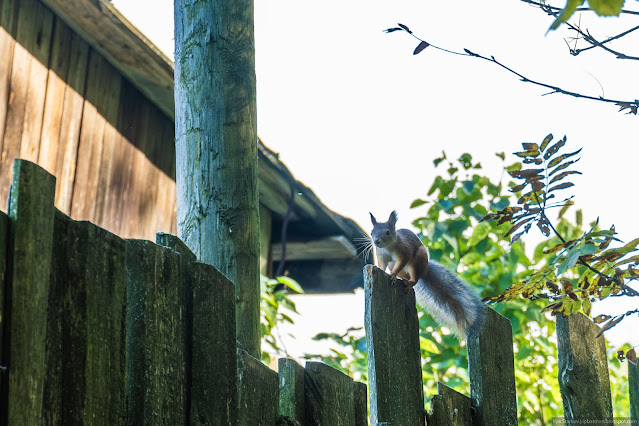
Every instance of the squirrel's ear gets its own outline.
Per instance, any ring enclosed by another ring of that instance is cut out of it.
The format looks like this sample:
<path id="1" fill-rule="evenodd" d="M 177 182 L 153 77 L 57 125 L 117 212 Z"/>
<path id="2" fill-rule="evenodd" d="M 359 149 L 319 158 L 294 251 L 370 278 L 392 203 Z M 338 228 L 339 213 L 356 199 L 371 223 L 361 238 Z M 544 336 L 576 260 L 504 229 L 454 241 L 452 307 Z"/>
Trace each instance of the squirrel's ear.
<path id="1" fill-rule="evenodd" d="M 397 212 L 393 210 L 389 217 L 388 222 L 392 223 L 393 225 L 396 224 L 396 223 L 398 219 Z"/>
<path id="2" fill-rule="evenodd" d="M 376 226 L 377 224 L 377 222 L 375 218 L 372 214 L 372 213 L 369 212 L 373 226 Z"/>

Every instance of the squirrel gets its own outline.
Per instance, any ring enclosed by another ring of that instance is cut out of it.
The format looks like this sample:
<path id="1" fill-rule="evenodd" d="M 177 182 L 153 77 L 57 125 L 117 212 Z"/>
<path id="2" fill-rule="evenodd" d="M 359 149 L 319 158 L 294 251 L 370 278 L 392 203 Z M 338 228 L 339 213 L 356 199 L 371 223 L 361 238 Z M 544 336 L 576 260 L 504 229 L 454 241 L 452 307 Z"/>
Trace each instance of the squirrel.
<path id="1" fill-rule="evenodd" d="M 463 280 L 443 265 L 429 259 L 428 250 L 416 234 L 407 229 L 396 229 L 397 214 L 394 210 L 390 215 L 387 222 L 378 222 L 370 212 L 373 229 L 371 233 L 373 242 L 376 247 L 378 267 L 383 270 L 390 269 L 393 284 L 398 276 L 405 280 L 405 288 L 406 292 L 414 288 L 417 304 L 429 312 L 438 323 L 451 329 L 456 336 L 463 339 L 468 328 L 472 326 L 481 324 L 483 320 L 485 307 L 474 290 Z"/>

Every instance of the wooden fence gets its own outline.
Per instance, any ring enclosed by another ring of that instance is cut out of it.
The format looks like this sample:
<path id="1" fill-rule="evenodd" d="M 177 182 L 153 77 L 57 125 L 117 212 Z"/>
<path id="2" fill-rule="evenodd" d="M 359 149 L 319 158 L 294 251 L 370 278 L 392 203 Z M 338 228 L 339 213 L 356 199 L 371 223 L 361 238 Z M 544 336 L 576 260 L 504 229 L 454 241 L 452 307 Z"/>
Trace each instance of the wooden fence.
<path id="1" fill-rule="evenodd" d="M 424 400 L 422 384 L 418 323 L 414 293 L 405 294 L 401 285 L 392 286 L 388 275 L 372 265 L 367 265 L 364 272 L 366 297 L 366 331 L 368 342 L 368 354 L 371 424 L 406 425 L 424 425 L 425 417 L 429 425 L 517 425 L 517 403 L 515 385 L 512 330 L 510 321 L 489 308 L 483 325 L 467 332 L 467 346 L 469 365 L 470 397 L 461 394 L 438 382 L 438 394 L 432 398 L 429 412 L 423 412 Z M 583 314 L 579 313 L 568 317 L 558 317 L 557 322 L 559 384 L 562 396 L 566 424 L 613 424 L 613 414 L 604 337 L 596 338 L 599 327 Z M 631 417 L 635 423 L 639 422 L 639 383 L 636 365 L 629 362 L 629 392 Z"/>
<path id="2" fill-rule="evenodd" d="M 234 285 L 213 267 L 200 263 L 179 239 L 168 234 L 158 234 L 156 244 L 143 240 L 125 240 L 89 222 L 74 221 L 54 208 L 55 179 L 38 165 L 16 159 L 7 215 L 0 212 L 0 425 L 77 424 L 133 425 L 156 424 L 179 425 L 368 425 L 366 386 L 323 364 L 309 361 L 304 368 L 291 359 L 280 359 L 278 373 L 236 347 Z M 370 424 L 400 426 L 429 425 L 516 425 L 517 421 L 511 322 L 489 308 L 484 325 L 467 333 L 471 397 L 461 394 L 440 383 L 428 414 L 424 410 L 418 323 L 414 294 L 405 294 L 399 286 L 391 286 L 388 275 L 371 265 L 364 269 L 366 289 L 366 330 L 368 343 Z M 580 314 L 557 320 L 559 377 L 566 419 L 612 420 L 613 416 L 604 339 L 595 337 L 599 327 Z M 631 416 L 636 420 L 639 407 L 637 367 L 629 363 Z"/>
<path id="3" fill-rule="evenodd" d="M 196 262 L 195 257 L 177 237 L 158 233 L 156 244 L 145 240 L 125 240 L 89 222 L 72 220 L 54 207 L 55 179 L 38 165 L 16 159 L 7 215 L 0 212 L 0 345 L 1 361 L 0 425 L 84 424 L 248 425 L 300 424 L 305 425 L 366 425 L 366 386 L 321 363 L 307 363 L 305 369 L 290 359 L 279 360 L 279 374 L 235 346 L 235 286 L 212 266 Z"/>

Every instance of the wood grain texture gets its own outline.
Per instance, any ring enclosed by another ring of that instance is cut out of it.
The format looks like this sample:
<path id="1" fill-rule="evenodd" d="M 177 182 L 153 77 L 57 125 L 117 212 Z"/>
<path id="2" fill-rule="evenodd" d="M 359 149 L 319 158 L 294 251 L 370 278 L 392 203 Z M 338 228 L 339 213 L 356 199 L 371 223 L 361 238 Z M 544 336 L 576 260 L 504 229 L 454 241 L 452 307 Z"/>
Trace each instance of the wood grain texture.
<path id="1" fill-rule="evenodd" d="M 103 71 L 108 65 L 101 56 L 90 50 L 87 71 L 86 96 L 84 101 L 77 159 L 77 166 L 75 176 L 71 212 L 71 217 L 77 220 L 93 220 L 96 204 L 97 189 L 100 167 L 102 160 L 103 137 L 106 121 L 100 114 L 98 110 L 102 81 Z"/>
<path id="2" fill-rule="evenodd" d="M 58 15 L 76 32 L 91 44 L 93 48 L 98 50 L 102 56 L 112 64 L 117 64 L 118 70 L 131 81 L 169 117 L 173 119 L 173 68 L 170 60 L 162 53 L 107 0 L 96 0 L 92 1 L 78 0 L 41 0 Z M 101 30 L 92 31 L 97 28 Z"/>
<path id="3" fill-rule="evenodd" d="M 304 424 L 311 425 L 355 425 L 355 406 L 353 380 L 348 376 L 337 370 L 322 363 L 316 362 L 307 362 L 305 368 L 305 412 L 306 418 Z"/>
<path id="4" fill-rule="evenodd" d="M 52 13 L 38 1 L 34 0 L 20 1 L 20 13 L 18 25 L 18 36 L 17 41 L 29 51 L 30 61 L 28 80 L 28 87 L 26 93 L 22 138 L 20 145 L 20 157 L 33 162 L 37 162 L 39 151 L 47 84 L 49 62 L 51 51 L 51 40 L 54 18 Z M 25 15 L 24 22 L 22 16 Z"/>
<path id="5" fill-rule="evenodd" d="M 145 240 L 127 240 L 128 299 L 127 334 L 127 369 L 126 397 L 128 413 L 127 417 L 132 424 L 186 424 L 186 358 L 185 353 L 187 288 L 181 284 L 180 273 L 180 256 L 174 251 Z"/>
<path id="6" fill-rule="evenodd" d="M 595 338 L 600 328 L 581 312 L 567 317 L 557 316 L 558 376 L 564 409 L 564 416 L 566 420 L 612 420 L 613 416 L 606 350 L 604 337 Z"/>
<path id="7" fill-rule="evenodd" d="M 194 425 L 225 425 L 232 426 L 238 424 L 238 377 L 235 330 L 235 305 L 234 301 L 235 287 L 231 282 L 212 266 L 194 261 L 191 267 L 192 279 L 193 323 L 193 344 L 192 383 L 190 421 Z"/>
<path id="8" fill-rule="evenodd" d="M 59 151 L 57 156 L 56 171 L 57 180 L 56 185 L 56 207 L 66 214 L 71 214 L 72 197 L 75 178 L 82 117 L 89 51 L 89 45 L 74 33 L 71 34 L 68 73 L 65 80 L 66 84 L 61 117 L 59 140 Z"/>
<path id="9" fill-rule="evenodd" d="M 0 55 L 4 60 L 0 61 L 0 165 L 5 164 L 4 155 L 3 142 L 5 134 L 5 130 L 9 106 L 12 100 L 11 91 L 11 79 L 15 46 L 15 33 L 17 18 L 17 0 L 4 0 L 1 4 L 0 10 L 1 14 L 0 23 Z M 8 188 L 0 187 L 0 202 L 2 207 L 6 206 L 8 192 Z M 4 182 L 3 178 L 2 173 L 0 176 L 0 182 Z"/>
<path id="10" fill-rule="evenodd" d="M 278 373 L 272 370 L 261 362 L 243 350 L 238 348 L 237 353 L 238 361 L 238 378 L 239 400 L 238 425 L 247 426 L 266 426 L 275 425 L 279 417 L 279 394 Z M 338 423 L 326 423 L 336 425 Z"/>
<path id="11" fill-rule="evenodd" d="M 473 424 L 490 426 L 495 424 L 508 425 L 517 425 L 517 403 L 515 385 L 512 328 L 510 321 L 496 312 L 492 309 L 486 309 L 486 317 L 480 327 L 471 327 L 466 333 L 471 395 L 473 410 Z"/>
<path id="12" fill-rule="evenodd" d="M 4 213 L 0 211 L 0 363 L 5 359 L 3 354 L 8 345 L 4 342 L 5 336 L 4 329 L 7 322 L 7 312 L 5 306 L 5 302 L 8 298 L 10 291 L 7 278 L 9 227 L 9 217 Z M 8 378 L 8 374 L 0 374 L 0 424 L 4 425 L 6 422 Z"/>
<path id="13" fill-rule="evenodd" d="M 69 54 L 71 50 L 71 42 L 72 32 L 61 20 L 55 19 L 51 48 L 50 69 L 49 67 L 44 107 L 42 128 L 38 158 L 38 163 L 50 173 L 55 175 L 57 166 L 60 141 L 60 131 L 64 106 L 64 98 L 67 85 L 65 81 L 68 75 L 70 61 Z"/>
<path id="14" fill-rule="evenodd" d="M 304 388 L 305 384 L 305 369 L 293 359 L 281 358 L 278 361 L 279 393 L 279 414 L 304 424 L 305 418 L 305 392 Z"/>
<path id="15" fill-rule="evenodd" d="M 10 291 L 7 314 L 9 335 L 6 339 L 10 346 L 4 348 L 2 365 L 7 366 L 10 370 L 8 386 L 8 405 L 7 414 L 8 424 L 23 425 L 39 424 L 43 416 L 43 395 L 46 359 L 45 342 L 47 323 L 47 310 L 53 241 L 54 223 L 54 200 L 55 182 L 54 177 L 38 166 L 23 160 L 14 160 L 14 177 L 11 190 L 9 210 L 10 225 L 9 248 L 10 254 L 9 263 Z"/>
<path id="16" fill-rule="evenodd" d="M 374 265 L 367 265 L 364 269 L 365 295 L 365 322 L 368 352 L 370 418 L 371 424 L 382 422 L 405 425 L 424 425 L 424 404 L 419 337 L 419 325 L 414 292 L 405 293 L 401 284 L 391 285 L 390 277 Z"/>
<path id="17" fill-rule="evenodd" d="M 127 280 L 126 259 L 126 245 L 122 239 L 89 222 L 76 222 L 60 212 L 56 212 L 54 237 L 56 242 L 53 258 L 47 327 L 47 371 L 45 383 L 45 423 L 50 424 L 92 424 L 98 419 L 105 424 L 124 424 L 126 419 L 125 382 L 125 356 Z"/>
<path id="18" fill-rule="evenodd" d="M 253 0 L 245 0 L 230 2 L 219 0 L 204 2 L 192 0 L 180 0 L 175 3 L 175 28 L 176 56 L 175 73 L 175 108 L 178 236 L 194 251 L 200 261 L 213 265 L 236 284 L 237 312 L 237 336 L 240 346 L 256 358 L 260 358 L 259 220 L 254 31 Z"/>
<path id="19" fill-rule="evenodd" d="M 432 396 L 430 410 L 427 414 L 427 424 L 442 426 L 469 426 L 473 424 L 472 420 L 471 401 L 469 397 L 458 392 L 439 382 L 438 383 L 438 395 Z"/>

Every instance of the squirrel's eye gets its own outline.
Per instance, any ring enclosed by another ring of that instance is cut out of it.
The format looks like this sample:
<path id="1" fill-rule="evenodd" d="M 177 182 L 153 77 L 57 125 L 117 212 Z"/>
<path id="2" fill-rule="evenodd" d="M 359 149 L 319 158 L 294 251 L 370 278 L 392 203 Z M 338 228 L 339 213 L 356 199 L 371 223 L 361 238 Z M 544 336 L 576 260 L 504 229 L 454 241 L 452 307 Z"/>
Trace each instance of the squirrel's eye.
<path id="1" fill-rule="evenodd" d="M 390 231 L 388 229 L 386 232 L 386 235 L 390 235 Z"/>

